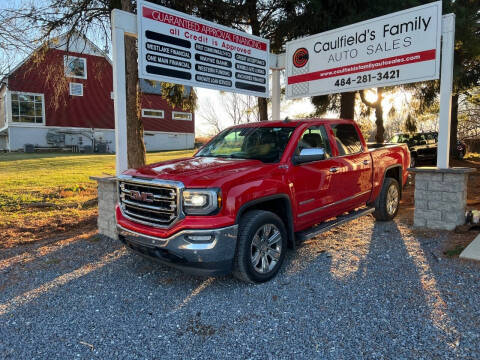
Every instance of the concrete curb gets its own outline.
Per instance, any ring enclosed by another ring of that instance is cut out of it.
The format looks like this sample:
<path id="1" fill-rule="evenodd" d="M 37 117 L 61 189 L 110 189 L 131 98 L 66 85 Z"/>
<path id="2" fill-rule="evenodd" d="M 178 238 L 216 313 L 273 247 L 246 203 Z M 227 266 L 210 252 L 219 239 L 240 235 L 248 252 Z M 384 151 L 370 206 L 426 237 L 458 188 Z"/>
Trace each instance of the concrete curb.
<path id="1" fill-rule="evenodd" d="M 480 261 L 480 235 L 478 235 L 462 252 L 460 255 L 460 258 L 467 259 L 476 260 Z"/>

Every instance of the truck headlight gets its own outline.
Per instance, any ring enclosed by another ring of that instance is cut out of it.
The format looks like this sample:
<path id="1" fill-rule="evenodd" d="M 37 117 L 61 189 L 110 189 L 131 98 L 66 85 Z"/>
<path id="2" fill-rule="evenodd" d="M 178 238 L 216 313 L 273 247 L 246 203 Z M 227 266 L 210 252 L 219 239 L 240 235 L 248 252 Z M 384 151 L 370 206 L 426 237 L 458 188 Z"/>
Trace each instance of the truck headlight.
<path id="1" fill-rule="evenodd" d="M 207 215 L 213 213 L 221 207 L 221 195 L 219 189 L 187 189 L 183 191 L 183 209 L 186 214 L 195 215 Z"/>

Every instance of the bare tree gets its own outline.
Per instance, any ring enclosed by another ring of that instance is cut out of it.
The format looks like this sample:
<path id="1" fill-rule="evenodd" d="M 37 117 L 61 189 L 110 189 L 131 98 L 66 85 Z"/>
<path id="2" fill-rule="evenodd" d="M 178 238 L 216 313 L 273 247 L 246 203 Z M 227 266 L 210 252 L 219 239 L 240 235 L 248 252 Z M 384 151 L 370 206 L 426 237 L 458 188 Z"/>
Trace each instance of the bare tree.
<path id="1" fill-rule="evenodd" d="M 5 54 L 12 56 L 23 57 L 29 56 L 33 51 L 32 61 L 40 64 L 43 57 L 47 56 L 49 47 L 59 38 L 66 39 L 64 46 L 69 53 L 71 42 L 81 36 L 90 35 L 103 44 L 102 48 L 108 53 L 111 39 L 110 19 L 111 11 L 116 8 L 131 12 L 135 11 L 135 0 L 51 0 L 40 2 L 29 0 L 25 0 L 20 7 L 7 7 L 0 10 L 0 55 Z M 140 115 L 140 99 L 138 81 L 136 39 L 126 37 L 125 42 L 125 47 L 127 107 L 127 142 L 128 167 L 138 167 L 145 164 L 145 148 L 143 140 L 143 125 Z M 184 87 L 171 84 L 162 84 L 162 94 L 172 106 L 179 106 L 185 109 L 191 109 L 195 107 L 196 96 L 193 90 L 186 98 L 184 94 Z M 68 85 L 63 74 L 63 63 L 59 62 L 57 68 L 41 69 L 46 75 L 46 81 L 54 85 L 54 95 L 52 101 L 58 104 L 63 95 L 67 93 Z M 96 71 L 100 76 L 103 71 Z"/>
<path id="2" fill-rule="evenodd" d="M 216 134 L 227 127 L 240 124 L 259 121 L 259 116 L 258 105 L 255 97 L 233 93 L 222 93 L 220 104 L 216 105 L 210 100 L 207 100 L 201 108 L 199 114 L 202 119 L 208 124 L 212 131 Z"/>
<path id="3" fill-rule="evenodd" d="M 243 95 L 235 93 L 222 93 L 222 104 L 225 112 L 228 118 L 230 124 L 235 125 L 261 120 L 259 117 L 259 110 L 258 106 L 255 102 L 255 98 L 251 96 Z"/>
<path id="4" fill-rule="evenodd" d="M 200 116 L 208 125 L 212 129 L 214 134 L 217 134 L 223 130 L 223 127 L 221 123 L 221 118 L 218 114 L 216 110 L 214 105 L 210 99 L 207 99 L 205 105 L 201 107 Z"/>
<path id="5" fill-rule="evenodd" d="M 145 165 L 146 161 L 146 151 L 143 138 L 144 134 L 144 130 L 143 123 L 141 119 L 141 100 L 139 88 L 137 61 L 138 55 L 136 44 L 136 39 L 131 37 L 125 36 L 125 56 L 126 78 L 126 105 L 127 127 L 127 155 L 129 167 L 139 167 Z M 131 0 L 121 0 L 121 6 L 124 11 L 133 12 L 133 5 Z"/>
<path id="6" fill-rule="evenodd" d="M 240 101 L 244 114 L 244 122 L 246 123 L 259 121 L 261 120 L 260 115 L 260 111 L 258 106 L 258 102 L 256 101 L 255 97 L 251 96 L 239 95 L 240 99 Z"/>

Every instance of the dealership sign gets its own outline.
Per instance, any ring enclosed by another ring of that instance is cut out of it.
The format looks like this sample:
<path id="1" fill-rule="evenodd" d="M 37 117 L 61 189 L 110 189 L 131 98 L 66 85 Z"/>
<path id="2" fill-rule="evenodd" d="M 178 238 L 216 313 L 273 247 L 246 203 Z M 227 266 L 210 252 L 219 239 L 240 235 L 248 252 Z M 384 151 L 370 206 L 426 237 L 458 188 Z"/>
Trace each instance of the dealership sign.
<path id="1" fill-rule="evenodd" d="M 137 16 L 138 31 L 139 77 L 147 79 L 226 91 L 235 92 L 262 97 L 269 97 L 269 41 L 262 38 L 229 28 L 144 1 L 138 1 Z"/>
<path id="2" fill-rule="evenodd" d="M 287 97 L 292 98 L 337 93 L 382 86 L 389 86 L 438 79 L 440 70 L 440 47 L 442 16 L 441 1 L 438 1 L 337 29 L 292 41 L 287 43 L 286 56 Z"/>

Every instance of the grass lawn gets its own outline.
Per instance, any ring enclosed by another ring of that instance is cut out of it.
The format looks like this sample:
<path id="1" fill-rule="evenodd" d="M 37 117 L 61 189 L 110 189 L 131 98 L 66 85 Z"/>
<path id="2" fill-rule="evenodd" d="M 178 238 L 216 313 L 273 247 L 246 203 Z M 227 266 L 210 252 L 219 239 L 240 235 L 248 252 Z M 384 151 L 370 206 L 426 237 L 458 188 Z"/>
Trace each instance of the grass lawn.
<path id="1" fill-rule="evenodd" d="M 113 175 L 115 171 L 115 155 L 55 154 L 38 154 L 8 153 L 0 155 L 0 248 L 43 239 L 54 236 L 61 236 L 67 232 L 74 231 L 81 232 L 95 226 L 96 218 L 96 182 L 89 179 L 90 176 Z M 151 163 L 170 159 L 186 157 L 193 155 L 193 150 L 151 153 L 147 154 L 147 163 Z"/>

